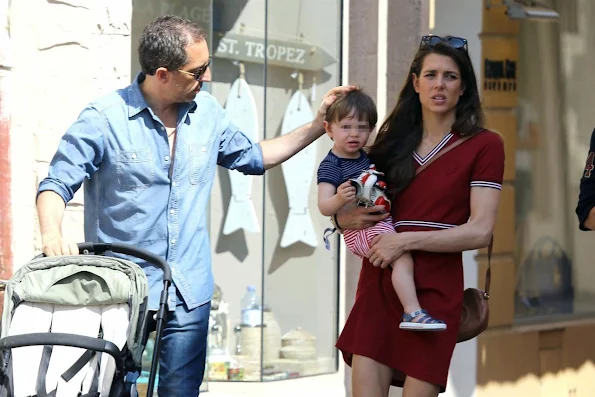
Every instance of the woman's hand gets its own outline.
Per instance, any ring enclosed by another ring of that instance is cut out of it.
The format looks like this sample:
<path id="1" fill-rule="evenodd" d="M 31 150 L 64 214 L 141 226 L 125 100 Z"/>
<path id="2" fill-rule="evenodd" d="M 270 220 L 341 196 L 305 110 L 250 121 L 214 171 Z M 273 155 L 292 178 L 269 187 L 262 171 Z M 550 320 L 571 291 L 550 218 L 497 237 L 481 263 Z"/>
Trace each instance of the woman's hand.
<path id="1" fill-rule="evenodd" d="M 337 214 L 336 218 L 340 228 L 345 229 L 359 230 L 373 226 L 378 222 L 387 218 L 390 214 L 384 212 L 385 210 L 384 206 L 365 207 L 357 206 L 354 202 L 346 204 Z"/>
<path id="2" fill-rule="evenodd" d="M 376 236 L 370 243 L 371 248 L 368 252 L 367 256 L 371 264 L 376 267 L 385 268 L 390 265 L 407 251 L 403 239 L 403 235 L 398 233 L 384 233 Z"/>

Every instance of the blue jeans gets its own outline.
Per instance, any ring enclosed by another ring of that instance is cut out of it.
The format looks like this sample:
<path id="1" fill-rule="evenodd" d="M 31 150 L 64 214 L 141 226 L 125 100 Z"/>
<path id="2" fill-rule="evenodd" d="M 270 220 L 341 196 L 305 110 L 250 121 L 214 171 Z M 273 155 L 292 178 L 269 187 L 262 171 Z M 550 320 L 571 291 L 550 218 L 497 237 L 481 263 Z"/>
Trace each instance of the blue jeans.
<path id="1" fill-rule="evenodd" d="M 199 389 L 203 379 L 205 367 L 209 318 L 211 303 L 209 302 L 189 311 L 178 293 L 178 302 L 174 312 L 167 312 L 167 319 L 163 332 L 159 364 L 159 380 L 157 394 L 161 397 L 195 397 L 199 395 Z M 154 312 L 149 312 L 148 334 L 155 329 Z M 138 379 L 138 374 L 128 374 L 127 379 L 133 383 Z M 131 396 L 137 397 L 136 387 L 132 387 Z M 147 371 L 151 368 L 142 368 Z"/>

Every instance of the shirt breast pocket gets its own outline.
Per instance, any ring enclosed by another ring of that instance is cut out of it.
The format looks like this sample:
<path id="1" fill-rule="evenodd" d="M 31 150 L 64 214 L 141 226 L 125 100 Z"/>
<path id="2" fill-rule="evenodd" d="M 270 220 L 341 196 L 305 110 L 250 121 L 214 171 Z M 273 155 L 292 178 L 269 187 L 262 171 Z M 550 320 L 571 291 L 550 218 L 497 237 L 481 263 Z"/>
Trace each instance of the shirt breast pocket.
<path id="1" fill-rule="evenodd" d="M 189 180 L 192 185 L 203 184 L 206 180 L 206 176 L 212 167 L 211 162 L 212 147 L 213 143 L 212 141 L 204 144 L 189 144 Z"/>
<path id="2" fill-rule="evenodd" d="M 154 167 L 150 150 L 144 150 L 126 151 L 120 150 L 116 151 L 117 169 L 117 175 L 119 183 L 123 188 L 130 189 L 143 189 L 151 186 L 154 176 Z"/>

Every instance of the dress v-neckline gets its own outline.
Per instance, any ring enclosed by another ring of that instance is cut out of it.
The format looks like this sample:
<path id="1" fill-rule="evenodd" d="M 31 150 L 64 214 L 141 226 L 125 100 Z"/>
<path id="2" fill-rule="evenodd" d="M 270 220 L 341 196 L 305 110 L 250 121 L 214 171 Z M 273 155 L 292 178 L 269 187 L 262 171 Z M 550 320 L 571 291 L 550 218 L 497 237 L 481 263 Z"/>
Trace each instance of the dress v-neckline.
<path id="1" fill-rule="evenodd" d="M 449 142 L 453 135 L 453 134 L 454 133 L 450 132 L 442 138 L 442 139 L 425 157 L 421 157 L 416 151 L 414 151 L 413 156 L 416 161 L 421 165 L 422 165 L 428 161 L 434 156 Z"/>

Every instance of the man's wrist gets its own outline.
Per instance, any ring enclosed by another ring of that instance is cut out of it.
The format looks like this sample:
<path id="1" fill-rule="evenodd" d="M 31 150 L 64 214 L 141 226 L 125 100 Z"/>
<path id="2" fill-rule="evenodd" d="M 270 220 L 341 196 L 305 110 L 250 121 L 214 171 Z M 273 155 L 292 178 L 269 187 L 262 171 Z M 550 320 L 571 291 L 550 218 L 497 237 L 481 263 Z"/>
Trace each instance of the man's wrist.
<path id="1" fill-rule="evenodd" d="M 324 122 L 327 114 L 318 112 L 316 116 L 312 122 L 311 123 L 311 128 L 315 129 L 319 135 L 320 136 L 325 135 L 326 131 L 324 127 Z"/>
<path id="2" fill-rule="evenodd" d="M 58 240 L 62 238 L 62 233 L 59 231 L 52 231 L 41 234 L 42 244 L 45 244 L 50 241 Z"/>

